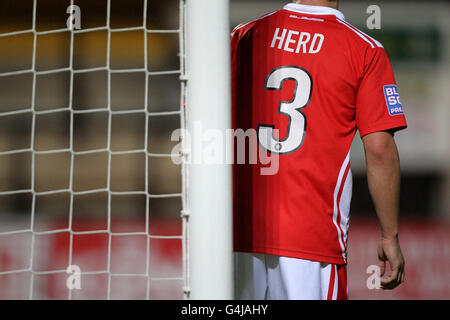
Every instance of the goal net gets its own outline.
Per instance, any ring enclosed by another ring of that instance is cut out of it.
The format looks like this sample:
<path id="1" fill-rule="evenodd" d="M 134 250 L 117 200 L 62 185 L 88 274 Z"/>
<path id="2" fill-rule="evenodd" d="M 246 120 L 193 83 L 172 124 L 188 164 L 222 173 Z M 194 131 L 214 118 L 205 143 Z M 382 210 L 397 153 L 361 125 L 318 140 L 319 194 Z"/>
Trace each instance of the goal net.
<path id="1" fill-rule="evenodd" d="M 189 286 L 187 240 L 187 188 L 186 161 L 174 165 L 172 150 L 179 141 L 171 141 L 171 131 L 185 126 L 186 83 L 184 22 L 186 4 L 184 0 L 151 1 L 143 0 L 65 1 L 31 0 L 22 1 L 4 0 L 0 5 L 0 299 L 180 299 L 187 296 Z"/>

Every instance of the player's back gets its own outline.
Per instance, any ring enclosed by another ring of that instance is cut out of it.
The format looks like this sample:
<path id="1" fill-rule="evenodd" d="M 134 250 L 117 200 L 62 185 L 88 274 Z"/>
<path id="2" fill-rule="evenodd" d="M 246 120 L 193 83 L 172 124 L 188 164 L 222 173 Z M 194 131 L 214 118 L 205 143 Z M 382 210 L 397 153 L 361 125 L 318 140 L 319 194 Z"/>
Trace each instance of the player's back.
<path id="1" fill-rule="evenodd" d="M 258 147 L 279 156 L 279 169 L 275 175 L 260 175 L 260 164 L 235 166 L 234 177 L 235 250 L 273 254 L 334 263 L 345 263 L 345 258 L 349 208 L 351 196 L 351 179 L 349 152 L 355 132 L 358 128 L 362 136 L 373 131 L 388 128 L 399 128 L 406 125 L 402 110 L 391 112 L 386 103 L 386 87 L 395 85 L 395 80 L 386 54 L 380 44 L 345 22 L 342 14 L 335 9 L 289 4 L 283 9 L 236 28 L 232 35 L 233 93 L 233 128 L 258 130 Z"/>

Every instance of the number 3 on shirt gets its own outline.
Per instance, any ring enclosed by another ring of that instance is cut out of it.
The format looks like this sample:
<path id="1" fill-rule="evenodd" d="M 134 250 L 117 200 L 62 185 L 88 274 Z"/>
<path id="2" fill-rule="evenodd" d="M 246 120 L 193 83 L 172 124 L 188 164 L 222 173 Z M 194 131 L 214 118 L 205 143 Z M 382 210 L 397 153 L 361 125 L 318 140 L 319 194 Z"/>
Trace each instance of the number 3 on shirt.
<path id="1" fill-rule="evenodd" d="M 282 66 L 271 71 L 266 79 L 265 90 L 281 90 L 283 86 L 284 81 L 289 80 L 295 81 L 295 91 L 291 101 L 281 101 L 279 105 L 278 113 L 285 115 L 289 117 L 289 124 L 285 139 L 278 139 L 274 138 L 274 125 L 258 124 L 258 140 L 260 145 L 265 149 L 276 154 L 287 154 L 295 151 L 301 147 L 303 143 L 306 131 L 306 118 L 301 109 L 307 106 L 310 102 L 312 91 L 312 80 L 310 75 L 305 69 L 295 66 Z"/>

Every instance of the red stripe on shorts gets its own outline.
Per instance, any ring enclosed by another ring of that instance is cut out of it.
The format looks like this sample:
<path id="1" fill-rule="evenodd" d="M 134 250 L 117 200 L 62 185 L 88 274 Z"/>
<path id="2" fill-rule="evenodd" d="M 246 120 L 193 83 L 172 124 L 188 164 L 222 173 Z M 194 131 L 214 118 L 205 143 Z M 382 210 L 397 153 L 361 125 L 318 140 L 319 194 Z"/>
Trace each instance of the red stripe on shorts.
<path id="1" fill-rule="evenodd" d="M 338 276 L 338 285 L 337 300 L 346 300 L 348 299 L 347 292 L 347 277 L 346 266 L 344 265 L 340 265 L 342 266 L 338 266 L 338 272 L 337 270 Z"/>
<path id="2" fill-rule="evenodd" d="M 333 295 L 335 279 L 335 274 L 336 266 L 333 264 L 330 265 L 331 269 L 330 276 L 330 280 L 329 284 L 327 300 L 331 300 L 333 299 Z"/>

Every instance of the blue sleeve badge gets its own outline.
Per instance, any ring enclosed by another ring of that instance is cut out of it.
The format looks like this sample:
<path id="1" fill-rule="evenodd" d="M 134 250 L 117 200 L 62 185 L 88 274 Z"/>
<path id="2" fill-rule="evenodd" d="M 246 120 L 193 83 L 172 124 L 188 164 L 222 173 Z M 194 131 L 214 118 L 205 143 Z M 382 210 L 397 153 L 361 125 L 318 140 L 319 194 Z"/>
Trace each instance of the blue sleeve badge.
<path id="1" fill-rule="evenodd" d="M 383 88 L 387 107 L 390 115 L 393 116 L 403 114 L 403 109 L 401 104 L 399 95 L 397 85 L 384 85 Z"/>

